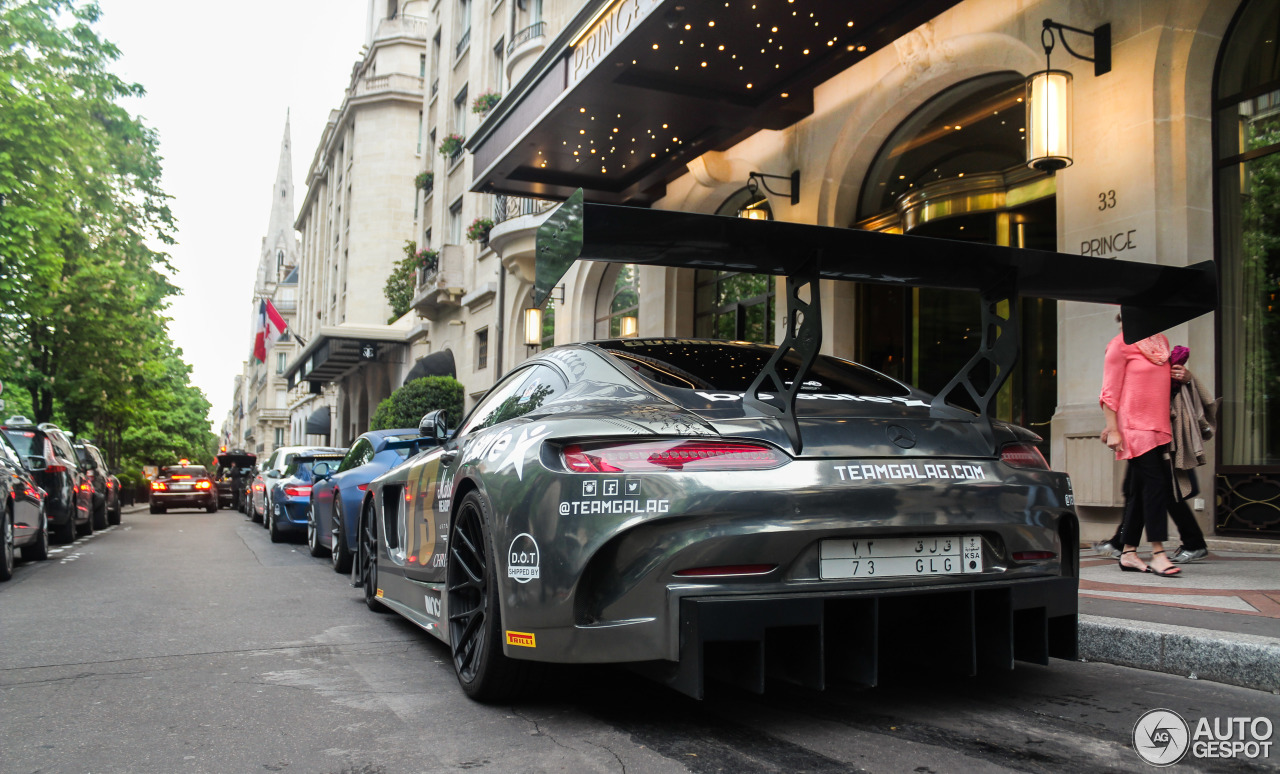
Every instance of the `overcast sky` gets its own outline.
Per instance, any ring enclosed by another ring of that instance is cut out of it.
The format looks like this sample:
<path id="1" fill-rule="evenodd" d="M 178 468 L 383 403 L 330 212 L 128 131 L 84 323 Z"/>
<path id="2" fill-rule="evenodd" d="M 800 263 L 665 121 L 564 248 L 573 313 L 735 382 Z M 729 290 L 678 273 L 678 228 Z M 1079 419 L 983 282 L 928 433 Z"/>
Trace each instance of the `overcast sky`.
<path id="1" fill-rule="evenodd" d="M 114 72 L 147 88 L 147 97 L 125 105 L 159 133 L 164 166 L 163 187 L 171 197 L 178 228 L 178 242 L 170 251 L 178 272 L 173 281 L 184 291 L 169 310 L 171 336 L 193 368 L 193 381 L 212 403 L 211 420 L 217 433 L 230 406 L 234 377 L 251 354 L 253 281 L 268 223 L 286 111 L 290 111 L 295 204 L 303 201 L 305 176 L 330 110 L 338 108 L 365 35 L 367 8 L 366 0 L 313 0 L 307 3 L 287 3 L 280 0 L 232 0 L 200 6 L 160 3 L 150 0 L 98 0 L 103 13 L 98 32 L 122 50 Z"/>

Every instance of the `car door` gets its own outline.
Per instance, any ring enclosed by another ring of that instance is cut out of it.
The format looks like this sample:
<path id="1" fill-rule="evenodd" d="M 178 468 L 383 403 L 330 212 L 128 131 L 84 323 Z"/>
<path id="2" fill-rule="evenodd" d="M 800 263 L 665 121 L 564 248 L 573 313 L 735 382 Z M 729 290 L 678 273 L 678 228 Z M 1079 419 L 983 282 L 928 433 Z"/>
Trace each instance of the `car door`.
<path id="1" fill-rule="evenodd" d="M 41 527 L 41 495 L 35 484 L 34 479 L 26 469 L 17 451 L 3 434 L 0 434 L 0 467 L 4 468 L 6 476 L 12 480 L 12 489 L 14 496 L 14 517 L 15 535 L 28 535 Z"/>

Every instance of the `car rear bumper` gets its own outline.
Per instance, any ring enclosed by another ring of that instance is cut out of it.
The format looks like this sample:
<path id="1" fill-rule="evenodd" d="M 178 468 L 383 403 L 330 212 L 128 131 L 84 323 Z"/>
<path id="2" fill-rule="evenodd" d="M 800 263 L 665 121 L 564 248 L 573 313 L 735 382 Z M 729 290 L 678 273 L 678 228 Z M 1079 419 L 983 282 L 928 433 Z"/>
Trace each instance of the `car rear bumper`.
<path id="1" fill-rule="evenodd" d="M 210 491 L 186 493 L 165 493 L 152 491 L 150 497 L 153 505 L 168 507 L 182 507 L 203 508 L 216 503 L 216 495 Z"/>

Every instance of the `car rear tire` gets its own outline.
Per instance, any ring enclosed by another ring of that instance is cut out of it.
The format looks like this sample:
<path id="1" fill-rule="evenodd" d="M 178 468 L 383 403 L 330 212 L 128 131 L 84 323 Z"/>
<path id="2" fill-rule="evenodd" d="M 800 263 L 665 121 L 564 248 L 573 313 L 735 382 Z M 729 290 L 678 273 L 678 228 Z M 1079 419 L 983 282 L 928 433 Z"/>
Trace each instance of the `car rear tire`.
<path id="1" fill-rule="evenodd" d="M 495 555 L 487 525 L 490 509 L 484 498 L 474 490 L 464 498 L 455 517 L 448 544 L 447 580 L 449 641 L 459 685 L 471 699 L 485 703 L 507 702 L 526 690 L 533 672 L 534 664 L 509 658 L 502 652 L 502 627 Z"/>
<path id="2" fill-rule="evenodd" d="M 276 510 L 273 508 L 268 511 L 267 520 L 267 528 L 269 533 L 270 539 L 272 543 L 279 543 L 284 541 L 285 537 L 279 528 L 277 519 Z"/>
<path id="3" fill-rule="evenodd" d="M 352 556 L 347 541 L 344 524 L 345 520 L 341 511 L 340 494 L 335 490 L 333 494 L 333 512 L 331 534 L 331 562 L 335 573 L 343 574 L 351 571 L 352 565 Z"/>
<path id="4" fill-rule="evenodd" d="M 315 518 L 314 509 L 309 506 L 307 510 L 307 521 L 306 536 L 308 549 L 310 556 L 319 558 L 325 554 L 327 550 L 320 542 L 319 530 Z"/>
<path id="5" fill-rule="evenodd" d="M 150 507 L 150 513 L 155 514 L 162 514 L 166 513 L 166 507 L 161 505 L 152 504 Z"/>
<path id="6" fill-rule="evenodd" d="M 31 561 L 42 561 L 48 559 L 49 543 L 49 538 L 47 521 L 42 509 L 41 516 L 41 525 L 35 540 L 22 548 L 22 555 L 24 560 Z"/>
<path id="7" fill-rule="evenodd" d="M 210 503 L 210 504 L 206 506 L 206 513 L 213 513 L 217 512 L 218 508 L 218 503 L 215 501 Z"/>
<path id="8" fill-rule="evenodd" d="M 4 520 L 0 544 L 0 582 L 7 581 L 12 578 L 16 562 L 14 542 L 14 535 L 13 516 L 11 508 L 6 508 L 4 515 Z"/>
<path id="9" fill-rule="evenodd" d="M 86 536 L 94 534 L 94 519 L 92 513 L 90 515 L 83 524 L 79 524 L 75 526 L 75 533 L 79 536 Z"/>
<path id="10" fill-rule="evenodd" d="M 54 535 L 55 540 L 60 543 L 72 543 L 75 539 L 75 528 L 73 516 L 66 524 L 57 528 Z"/>
<path id="11" fill-rule="evenodd" d="M 357 547 L 359 584 L 363 591 L 363 595 L 366 606 L 372 611 L 380 613 L 387 613 L 391 611 L 381 603 L 377 595 L 378 587 L 378 553 L 377 522 L 371 505 L 365 509 L 364 515 L 359 524 L 359 543 Z"/>
<path id="12" fill-rule="evenodd" d="M 118 501 L 114 510 L 108 510 L 108 523 L 111 525 L 117 525 L 121 524 L 121 507 Z"/>
<path id="13" fill-rule="evenodd" d="M 101 506 L 94 509 L 91 520 L 94 529 L 99 530 L 107 529 L 108 523 L 108 518 L 105 500 Z"/>

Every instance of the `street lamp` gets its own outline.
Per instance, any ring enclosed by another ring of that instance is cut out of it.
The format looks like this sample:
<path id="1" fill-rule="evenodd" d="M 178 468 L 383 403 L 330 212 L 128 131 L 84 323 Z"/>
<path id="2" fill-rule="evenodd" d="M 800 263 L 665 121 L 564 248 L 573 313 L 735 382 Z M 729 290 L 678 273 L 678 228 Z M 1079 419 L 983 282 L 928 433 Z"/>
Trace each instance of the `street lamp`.
<path id="1" fill-rule="evenodd" d="M 541 308 L 534 306 L 523 309 L 524 329 L 524 343 L 528 346 L 539 346 L 542 342 L 542 328 L 543 312 Z M 558 301 L 563 303 L 565 298 L 565 286 L 561 285 L 553 288 L 548 294 L 548 304 Z M 555 298 L 559 291 L 559 299 Z"/>
<path id="2" fill-rule="evenodd" d="M 1050 58 L 1056 37 L 1060 38 L 1066 51 L 1077 58 L 1094 63 L 1095 77 L 1107 73 L 1111 68 L 1111 32 L 1109 23 L 1097 27 L 1093 32 L 1061 24 L 1046 18 L 1043 22 L 1042 43 L 1046 57 L 1046 70 L 1034 73 L 1027 79 L 1025 102 L 1027 166 L 1050 174 L 1073 164 L 1071 140 L 1072 106 L 1071 94 L 1072 76 L 1068 71 L 1051 69 Z M 1074 51 L 1063 34 L 1067 31 L 1088 36 L 1094 41 L 1094 57 L 1086 57 Z"/>

